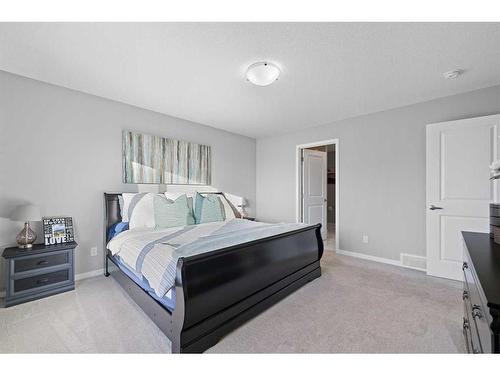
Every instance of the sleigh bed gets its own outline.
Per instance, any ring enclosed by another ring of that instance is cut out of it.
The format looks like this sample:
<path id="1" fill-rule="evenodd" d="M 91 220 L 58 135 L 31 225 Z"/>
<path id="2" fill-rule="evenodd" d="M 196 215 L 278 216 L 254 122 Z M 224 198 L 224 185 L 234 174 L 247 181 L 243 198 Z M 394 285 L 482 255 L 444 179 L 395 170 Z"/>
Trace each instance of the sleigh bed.
<path id="1" fill-rule="evenodd" d="M 105 252 L 105 275 L 113 277 L 171 341 L 173 353 L 202 352 L 216 344 L 223 336 L 293 292 L 305 284 L 321 275 L 320 262 L 323 251 L 323 244 L 319 225 L 303 226 L 294 230 L 190 256 L 180 257 L 176 263 L 174 285 L 169 292 L 169 299 L 156 297 L 137 278 L 108 248 Z M 108 229 L 114 224 L 121 222 L 119 203 L 120 193 L 105 193 L 104 241 L 107 246 L 109 240 Z"/>

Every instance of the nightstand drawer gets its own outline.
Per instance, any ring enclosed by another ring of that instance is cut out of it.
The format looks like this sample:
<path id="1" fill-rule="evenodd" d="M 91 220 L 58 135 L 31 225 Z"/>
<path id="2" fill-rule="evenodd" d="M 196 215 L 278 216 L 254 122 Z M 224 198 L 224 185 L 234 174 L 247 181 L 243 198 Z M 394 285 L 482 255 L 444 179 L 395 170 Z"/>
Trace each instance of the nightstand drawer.
<path id="1" fill-rule="evenodd" d="M 60 265 L 69 263 L 69 252 L 61 252 L 63 253 L 49 254 L 30 258 L 22 259 L 18 259 L 14 261 L 14 273 L 18 273 L 32 270 L 41 269 L 48 267 Z"/>
<path id="2" fill-rule="evenodd" d="M 14 283 L 13 292 L 17 293 L 54 284 L 66 281 L 70 281 L 70 272 L 69 268 L 64 270 L 59 271 L 38 275 L 26 278 L 15 280 L 12 282 Z"/>
<path id="3" fill-rule="evenodd" d="M 6 292 L 4 306 L 8 307 L 12 306 L 72 290 L 75 288 L 74 267 L 74 251 L 77 246 L 77 242 L 72 242 L 46 246 L 43 244 L 36 244 L 29 250 L 12 247 L 4 249 L 2 256 L 5 260 Z"/>

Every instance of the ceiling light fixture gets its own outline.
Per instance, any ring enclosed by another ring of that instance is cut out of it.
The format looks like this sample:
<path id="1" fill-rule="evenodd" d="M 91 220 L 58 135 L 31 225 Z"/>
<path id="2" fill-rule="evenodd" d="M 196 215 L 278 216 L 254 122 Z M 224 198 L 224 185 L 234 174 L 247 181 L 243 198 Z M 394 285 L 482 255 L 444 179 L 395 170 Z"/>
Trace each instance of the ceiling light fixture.
<path id="1" fill-rule="evenodd" d="M 456 69 L 454 70 L 448 71 L 442 74 L 445 79 L 454 79 L 458 77 L 459 76 L 464 73 L 464 70 L 460 69 Z"/>
<path id="2" fill-rule="evenodd" d="M 261 86 L 265 86 L 269 85 L 278 79 L 280 73 L 280 69 L 275 65 L 271 63 L 267 62 L 258 62 L 249 66 L 246 73 L 246 77 L 248 81 L 256 85 Z"/>

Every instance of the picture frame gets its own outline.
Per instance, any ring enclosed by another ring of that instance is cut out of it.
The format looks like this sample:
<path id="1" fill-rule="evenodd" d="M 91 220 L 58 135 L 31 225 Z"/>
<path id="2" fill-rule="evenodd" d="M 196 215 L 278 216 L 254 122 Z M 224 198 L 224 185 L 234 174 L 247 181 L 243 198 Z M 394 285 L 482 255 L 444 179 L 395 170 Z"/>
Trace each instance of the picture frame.
<path id="1" fill-rule="evenodd" d="M 123 183 L 146 184 L 191 185 L 202 185 L 207 186 L 211 184 L 211 146 L 158 136 L 123 130 L 122 135 L 122 173 Z"/>
<path id="2" fill-rule="evenodd" d="M 44 238 L 44 244 L 48 246 L 53 245 L 65 243 L 74 242 L 74 231 L 72 217 L 65 217 L 56 216 L 52 217 L 43 217 L 42 222 Z"/>

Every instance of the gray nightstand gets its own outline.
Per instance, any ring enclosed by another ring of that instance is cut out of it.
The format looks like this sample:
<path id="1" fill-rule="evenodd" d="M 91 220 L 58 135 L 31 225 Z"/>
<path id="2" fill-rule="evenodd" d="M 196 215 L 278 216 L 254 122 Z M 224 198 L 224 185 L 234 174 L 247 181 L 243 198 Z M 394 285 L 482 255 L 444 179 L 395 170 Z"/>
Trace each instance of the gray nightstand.
<path id="1" fill-rule="evenodd" d="M 78 246 L 76 242 L 67 243 L 47 246 L 42 244 L 35 245 L 30 249 L 21 249 L 17 247 L 6 248 L 2 255 L 5 259 L 6 271 L 6 288 L 5 307 L 11 306 L 71 290 L 75 288 L 74 271 L 74 249 Z"/>

